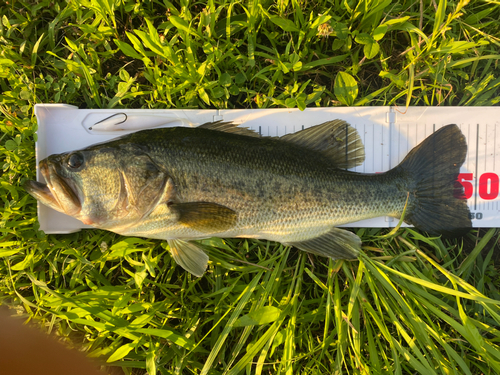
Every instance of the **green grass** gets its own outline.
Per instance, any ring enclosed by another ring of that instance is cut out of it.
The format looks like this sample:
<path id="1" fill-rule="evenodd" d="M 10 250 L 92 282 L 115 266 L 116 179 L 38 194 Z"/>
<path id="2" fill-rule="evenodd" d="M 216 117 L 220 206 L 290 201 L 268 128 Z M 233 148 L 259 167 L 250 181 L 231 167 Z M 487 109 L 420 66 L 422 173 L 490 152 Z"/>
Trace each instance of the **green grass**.
<path id="1" fill-rule="evenodd" d="M 216 239 L 203 241 L 212 261 L 205 277 L 197 279 L 175 265 L 162 241 L 125 238 L 103 231 L 89 230 L 69 235 L 47 235 L 37 230 L 36 203 L 20 186 L 35 175 L 36 120 L 33 113 L 34 103 L 68 103 L 84 108 L 259 108 L 352 105 L 398 105 L 402 112 L 407 105 L 496 105 L 500 100 L 500 3 L 493 1 L 313 1 L 189 2 L 113 0 L 15 2 L 0 6 L 0 168 L 0 302 L 75 346 L 128 374 L 338 374 L 500 374 L 500 278 L 498 274 L 498 231 L 472 231 L 463 241 L 432 238 L 409 228 L 390 234 L 383 230 L 359 229 L 365 251 L 358 261 L 330 261 L 270 242 Z"/>

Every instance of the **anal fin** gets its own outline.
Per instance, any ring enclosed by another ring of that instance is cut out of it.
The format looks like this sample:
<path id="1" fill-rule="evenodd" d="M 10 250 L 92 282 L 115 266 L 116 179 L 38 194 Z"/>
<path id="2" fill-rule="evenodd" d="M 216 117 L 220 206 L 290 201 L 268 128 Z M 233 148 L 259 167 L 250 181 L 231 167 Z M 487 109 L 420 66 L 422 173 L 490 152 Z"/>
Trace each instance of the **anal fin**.
<path id="1" fill-rule="evenodd" d="M 169 245 L 171 254 L 177 264 L 190 273 L 198 277 L 202 277 L 207 268 L 209 258 L 207 254 L 198 246 L 195 243 L 181 240 L 169 239 L 167 241 Z"/>
<path id="2" fill-rule="evenodd" d="M 297 242 L 288 242 L 284 244 L 293 246 L 301 250 L 311 253 L 335 259 L 353 259 L 357 257 L 361 248 L 361 239 L 355 234 L 346 230 L 337 228 L 333 228 L 328 232 L 318 237 L 303 241 Z"/>

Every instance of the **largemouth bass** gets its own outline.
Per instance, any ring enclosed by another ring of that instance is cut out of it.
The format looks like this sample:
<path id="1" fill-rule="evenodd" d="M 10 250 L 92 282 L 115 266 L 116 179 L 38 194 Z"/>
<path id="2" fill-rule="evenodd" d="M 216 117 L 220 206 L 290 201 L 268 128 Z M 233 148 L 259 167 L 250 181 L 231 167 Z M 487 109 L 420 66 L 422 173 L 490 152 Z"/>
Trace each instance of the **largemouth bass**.
<path id="1" fill-rule="evenodd" d="M 80 150 L 51 156 L 41 161 L 39 167 L 47 184 L 30 180 L 25 186 L 26 190 L 42 203 L 93 226 L 129 236 L 138 236 L 167 240 L 173 257 L 179 265 L 196 276 L 202 276 L 208 265 L 208 256 L 192 241 L 212 237 L 237 237 L 267 239 L 296 247 L 300 250 L 333 258 L 355 258 L 361 249 L 361 239 L 349 230 L 339 229 L 338 225 L 381 216 L 400 217 L 406 204 L 404 221 L 432 234 L 454 235 L 471 227 L 468 208 L 456 179 L 467 152 L 465 138 L 456 125 L 448 125 L 438 130 L 413 149 L 397 167 L 380 174 L 361 174 L 345 170 L 363 163 L 365 157 L 363 144 L 356 130 L 344 121 L 335 120 L 278 138 L 260 136 L 250 130 L 228 123 L 210 123 L 194 128 L 179 127 L 144 130 Z"/>

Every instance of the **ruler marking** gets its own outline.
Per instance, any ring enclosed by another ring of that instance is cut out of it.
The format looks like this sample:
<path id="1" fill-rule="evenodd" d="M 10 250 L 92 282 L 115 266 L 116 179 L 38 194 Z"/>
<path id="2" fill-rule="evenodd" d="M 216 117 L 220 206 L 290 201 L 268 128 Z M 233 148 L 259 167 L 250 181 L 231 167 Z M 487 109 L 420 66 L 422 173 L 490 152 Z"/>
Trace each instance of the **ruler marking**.
<path id="1" fill-rule="evenodd" d="M 387 143 L 384 140 L 384 130 L 382 133 L 382 142 L 381 153 L 382 163 L 382 167 L 384 171 L 388 170 L 388 168 L 384 168 L 384 159 L 385 161 L 384 154 L 385 143 Z M 389 146 L 390 148 L 390 145 Z"/>
<path id="2" fill-rule="evenodd" d="M 382 129 L 381 133 L 381 137 L 380 141 L 381 147 L 379 148 L 383 150 L 383 144 L 384 129 Z M 380 159 L 381 164 L 380 165 L 380 171 L 385 171 L 384 166 L 384 158 Z M 383 158 L 383 151 L 382 150 L 381 154 Z M 376 150 L 376 148 L 374 148 L 374 153 Z"/>
<path id="3" fill-rule="evenodd" d="M 436 178 L 435 172 L 434 174 L 433 172 L 432 181 L 432 191 L 435 192 L 435 187 L 434 189 Z M 433 157 L 431 162 L 433 167 L 432 166 L 432 170 L 435 170 L 435 157 L 434 159 Z M 436 150 L 435 139 L 434 137 L 433 142 L 433 149 Z M 436 125 L 434 122 L 433 124 L 433 133 L 434 133 L 436 129 Z"/>
<path id="4" fill-rule="evenodd" d="M 402 133 L 404 124 L 399 124 L 398 129 L 398 153 L 396 161 L 396 165 L 397 164 L 401 161 L 402 147 L 403 136 Z"/>
<path id="5" fill-rule="evenodd" d="M 363 123 L 363 144 L 366 144 L 366 125 L 367 124 Z M 366 173 L 366 163 L 367 162 L 363 163 L 362 167 L 363 171 L 363 173 Z M 366 154 L 365 156 L 365 162 L 366 160 Z"/>
<path id="6" fill-rule="evenodd" d="M 374 127 L 376 126 L 372 126 L 372 135 L 371 137 L 372 141 L 372 145 L 373 155 L 375 152 L 375 134 Z M 372 160 L 372 170 L 376 171 L 375 170 L 375 157 L 373 157 Z"/>
<path id="7" fill-rule="evenodd" d="M 477 192 L 478 186 L 478 163 L 479 143 L 479 124 L 477 124 L 476 129 L 476 153 L 475 172 L 475 185 L 474 204 L 474 210 L 477 210 L 477 200 L 478 190 Z"/>
<path id="8" fill-rule="evenodd" d="M 487 150 L 488 130 L 488 126 L 489 125 L 485 124 L 486 128 L 485 133 L 484 152 L 484 171 L 487 171 Z"/>
<path id="9" fill-rule="evenodd" d="M 467 171 L 470 171 L 470 165 L 469 167 L 470 157 L 470 151 L 468 147 L 467 167 Z M 468 125 L 467 136 L 467 141 L 470 140 L 470 124 Z"/>
<path id="10" fill-rule="evenodd" d="M 495 165 L 496 153 L 497 148 L 496 147 L 496 130 L 497 126 L 494 126 L 494 140 L 493 157 L 493 170 L 496 171 Z"/>
<path id="11" fill-rule="evenodd" d="M 348 126 L 346 123 L 345 128 L 345 156 L 346 168 L 345 168 L 347 171 L 348 157 Z"/>
<path id="12" fill-rule="evenodd" d="M 410 125 L 408 122 L 406 125 L 406 129 L 404 129 L 404 125 L 401 127 L 403 128 L 402 131 L 405 131 L 404 138 L 405 144 L 405 148 L 404 152 L 406 156 L 408 154 L 409 142 L 409 133 Z M 401 152 L 398 156 L 398 163 L 400 163 L 402 159 L 402 157 Z"/>
<path id="13" fill-rule="evenodd" d="M 410 127 L 408 127 L 408 139 L 410 139 L 410 136 L 413 132 L 415 142 L 413 143 L 408 142 L 407 145 L 407 153 L 408 153 L 415 147 L 420 143 L 419 136 L 419 126 L 414 126 L 413 129 Z"/>

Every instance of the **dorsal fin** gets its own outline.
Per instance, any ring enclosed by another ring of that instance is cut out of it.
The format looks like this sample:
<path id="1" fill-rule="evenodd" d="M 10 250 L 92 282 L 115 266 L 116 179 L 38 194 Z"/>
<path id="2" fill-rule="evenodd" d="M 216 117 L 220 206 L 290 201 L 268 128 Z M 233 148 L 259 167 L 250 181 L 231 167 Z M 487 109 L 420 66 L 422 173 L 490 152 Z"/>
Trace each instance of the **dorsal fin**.
<path id="1" fill-rule="evenodd" d="M 284 135 L 279 139 L 318 151 L 331 159 L 332 163 L 335 167 L 348 169 L 363 164 L 365 157 L 365 153 L 363 144 L 356 129 L 350 126 L 346 121 L 338 120 L 329 121 L 291 134 Z"/>
<path id="2" fill-rule="evenodd" d="M 260 137 L 259 133 L 255 132 L 255 131 L 245 127 L 238 127 L 238 125 L 232 122 L 226 122 L 218 121 L 216 122 L 210 122 L 203 124 L 197 127 L 208 129 L 224 132 L 242 135 L 254 137 Z"/>

